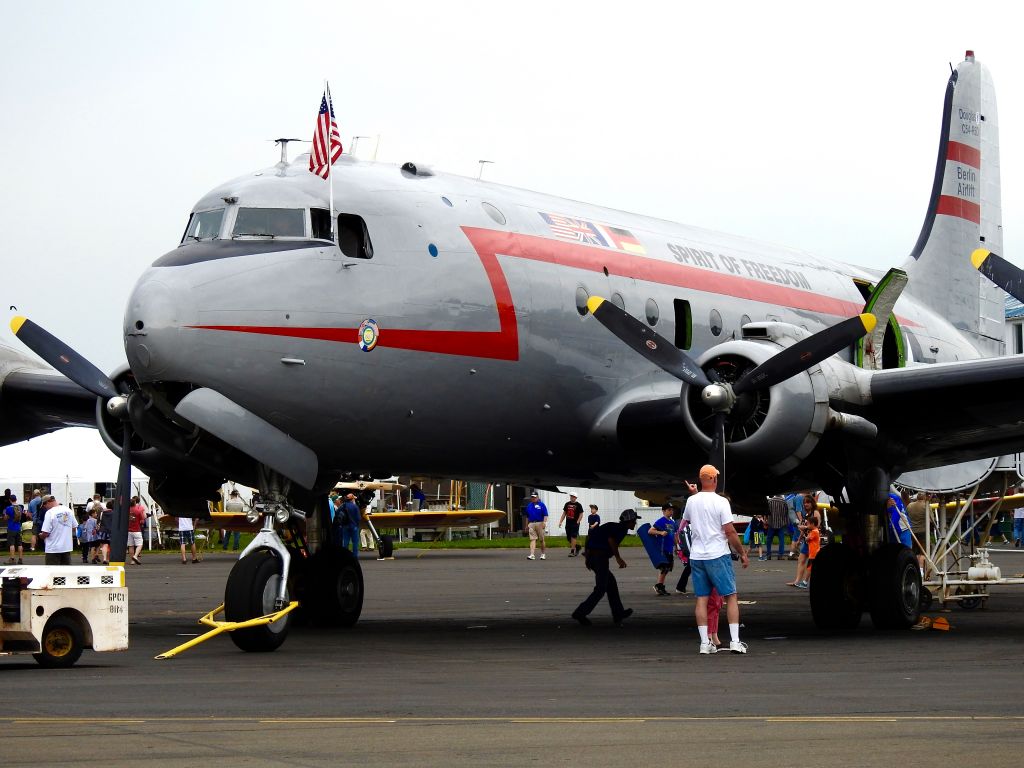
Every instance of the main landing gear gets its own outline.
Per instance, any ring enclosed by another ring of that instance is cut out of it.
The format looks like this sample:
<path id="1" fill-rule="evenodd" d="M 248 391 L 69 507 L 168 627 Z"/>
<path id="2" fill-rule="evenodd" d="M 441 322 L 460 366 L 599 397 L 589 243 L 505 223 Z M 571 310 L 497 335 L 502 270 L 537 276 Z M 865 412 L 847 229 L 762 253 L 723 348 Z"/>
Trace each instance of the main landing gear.
<path id="1" fill-rule="evenodd" d="M 850 631 L 858 627 L 863 612 L 869 612 L 874 626 L 880 629 L 908 629 L 919 620 L 922 601 L 922 585 L 918 562 L 912 550 L 899 544 L 885 543 L 888 520 L 886 505 L 889 488 L 889 474 L 878 467 L 848 478 L 846 487 L 851 501 L 842 509 L 846 527 L 843 543 L 832 543 L 822 548 L 814 562 L 810 583 L 810 601 L 813 620 L 820 629 L 832 632 Z"/>

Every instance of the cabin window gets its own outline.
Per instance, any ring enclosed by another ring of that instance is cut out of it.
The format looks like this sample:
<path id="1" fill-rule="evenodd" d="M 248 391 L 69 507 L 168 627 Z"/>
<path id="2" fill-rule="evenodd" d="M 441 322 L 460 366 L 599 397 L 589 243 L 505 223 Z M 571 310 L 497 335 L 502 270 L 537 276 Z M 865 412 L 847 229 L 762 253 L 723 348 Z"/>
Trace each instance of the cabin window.
<path id="1" fill-rule="evenodd" d="M 312 208 L 310 211 L 312 234 L 312 238 L 316 239 L 331 240 L 332 236 L 330 224 L 331 220 L 330 213 L 327 209 Z"/>
<path id="2" fill-rule="evenodd" d="M 305 237 L 305 218 L 303 209 L 273 208 L 239 208 L 231 237 Z"/>
<path id="3" fill-rule="evenodd" d="M 588 311 L 587 303 L 590 296 L 589 292 L 584 286 L 578 286 L 576 290 L 575 299 L 577 312 L 582 317 L 587 315 Z"/>
<path id="4" fill-rule="evenodd" d="M 618 307 L 621 310 L 625 311 L 625 306 L 623 297 L 620 293 L 616 292 L 611 295 L 610 299 L 611 303 Z"/>
<path id="5" fill-rule="evenodd" d="M 367 227 L 362 218 L 356 215 L 343 213 L 338 215 L 337 220 L 338 224 L 337 235 L 338 246 L 344 255 L 351 258 L 359 258 L 368 259 L 373 257 L 373 249 Z"/>
<path id="6" fill-rule="evenodd" d="M 488 216 L 498 224 L 503 226 L 506 225 L 506 218 L 500 210 L 492 204 L 488 202 L 482 202 L 481 206 Z"/>
<path id="7" fill-rule="evenodd" d="M 681 299 L 673 299 L 675 319 L 675 347 L 682 349 L 690 349 L 692 342 L 692 316 L 689 302 Z"/>
<path id="8" fill-rule="evenodd" d="M 211 239 L 219 237 L 225 209 L 219 208 L 206 211 L 193 213 L 190 218 L 183 241 L 190 239 L 196 240 Z"/>
<path id="9" fill-rule="evenodd" d="M 743 314 L 740 319 L 740 325 L 742 329 L 742 327 L 751 323 L 751 319 L 749 315 Z"/>
<path id="10" fill-rule="evenodd" d="M 645 310 L 645 314 L 647 322 L 652 327 L 656 325 L 660 316 L 660 310 L 658 304 L 652 297 L 646 300 Z"/>
<path id="11" fill-rule="evenodd" d="M 717 337 L 723 332 L 723 323 L 721 313 L 716 309 L 712 309 L 709 318 L 709 329 L 712 335 Z"/>

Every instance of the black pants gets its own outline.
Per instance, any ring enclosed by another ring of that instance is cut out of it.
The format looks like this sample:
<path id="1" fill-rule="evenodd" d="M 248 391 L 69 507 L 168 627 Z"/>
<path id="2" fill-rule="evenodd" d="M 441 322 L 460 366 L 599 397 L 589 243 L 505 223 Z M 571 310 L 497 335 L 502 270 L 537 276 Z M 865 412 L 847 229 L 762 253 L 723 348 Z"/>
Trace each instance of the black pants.
<path id="1" fill-rule="evenodd" d="M 685 592 L 691 573 L 691 566 L 688 559 L 679 578 L 676 588 L 676 590 Z"/>
<path id="2" fill-rule="evenodd" d="M 587 566 L 593 571 L 595 579 L 595 585 L 592 592 L 577 608 L 573 615 L 587 616 L 597 605 L 600 600 L 607 594 L 613 620 L 618 621 L 621 617 L 624 611 L 619 593 L 616 579 L 611 570 L 609 558 L 598 555 L 587 558 Z"/>

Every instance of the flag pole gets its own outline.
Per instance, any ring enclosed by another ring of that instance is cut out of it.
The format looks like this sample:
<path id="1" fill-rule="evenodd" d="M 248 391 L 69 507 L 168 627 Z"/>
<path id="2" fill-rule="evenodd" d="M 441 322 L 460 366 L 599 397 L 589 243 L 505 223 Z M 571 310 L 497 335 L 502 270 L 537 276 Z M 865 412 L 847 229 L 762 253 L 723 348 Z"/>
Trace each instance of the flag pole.
<path id="1" fill-rule="evenodd" d="M 330 226 L 331 238 L 337 245 L 335 213 L 333 187 L 333 163 L 331 162 L 332 152 L 331 141 L 332 143 L 332 130 L 335 119 L 333 112 L 333 104 L 329 88 L 329 83 L 325 79 L 325 89 L 327 94 L 328 110 L 327 153 L 330 209 Z"/>

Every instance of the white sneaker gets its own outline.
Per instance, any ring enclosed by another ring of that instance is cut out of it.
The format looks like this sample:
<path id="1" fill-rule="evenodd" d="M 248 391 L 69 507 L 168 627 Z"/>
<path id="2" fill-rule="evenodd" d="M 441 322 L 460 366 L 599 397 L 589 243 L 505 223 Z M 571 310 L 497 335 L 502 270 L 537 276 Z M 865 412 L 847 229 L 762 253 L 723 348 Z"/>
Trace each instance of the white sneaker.
<path id="1" fill-rule="evenodd" d="M 718 649 L 713 643 L 710 642 L 706 643 L 700 643 L 699 653 L 703 655 L 714 654 L 718 652 Z"/>
<path id="2" fill-rule="evenodd" d="M 527 558 L 529 560 L 534 560 L 536 559 L 535 556 L 531 554 L 532 555 L 528 555 Z"/>
<path id="3" fill-rule="evenodd" d="M 546 554 L 541 554 L 539 559 L 542 560 L 546 560 Z"/>
<path id="4" fill-rule="evenodd" d="M 731 641 L 730 644 L 729 649 L 732 653 L 736 653 L 743 654 L 747 653 L 747 644 L 740 641 Z"/>

